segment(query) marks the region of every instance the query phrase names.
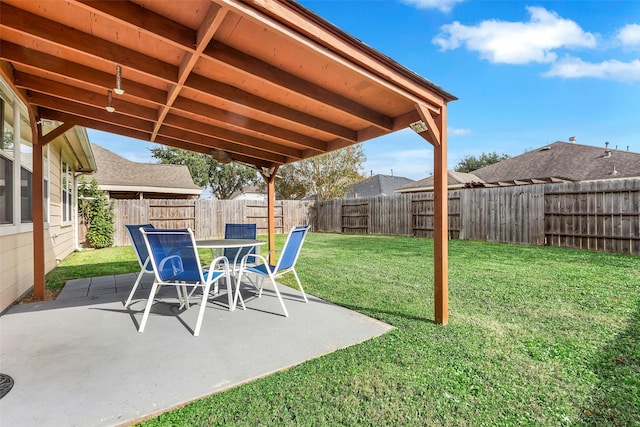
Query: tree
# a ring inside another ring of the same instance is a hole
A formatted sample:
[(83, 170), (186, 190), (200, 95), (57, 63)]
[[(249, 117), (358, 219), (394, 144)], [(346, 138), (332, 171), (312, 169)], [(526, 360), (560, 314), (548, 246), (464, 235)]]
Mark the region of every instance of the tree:
[(86, 237), (89, 243), (92, 247), (98, 249), (113, 246), (115, 229), (114, 224), (115, 220), (113, 203), (109, 201), (104, 191), (98, 189), (98, 184), (94, 177), (89, 184), (83, 175), (80, 180), (78, 188), (79, 204), (79, 214), (83, 219), (87, 227)]
[(246, 186), (254, 184), (259, 180), (256, 171), (248, 167), (234, 163), (224, 164), (215, 161), (211, 156), (171, 147), (160, 147), (151, 149), (152, 156), (157, 159), (163, 164), (167, 164), (184, 165), (188, 167), (195, 184), (205, 189), (210, 188), (214, 196), (218, 199), (229, 199), (232, 194)]
[(280, 168), (275, 183), (276, 191), (280, 199), (300, 199), (306, 196), (314, 196), (319, 201), (343, 197), (350, 191), (352, 184), (363, 179), (362, 166), (366, 159), (364, 151), (360, 145), (354, 145), (348, 147), (294, 163), (285, 165)]
[(458, 172), (471, 172), (481, 168), (501, 161), (510, 158), (510, 156), (506, 154), (498, 155), (495, 151), (490, 153), (485, 153), (483, 152), (480, 156), (476, 157), (472, 155), (465, 156), (455, 167), (454, 170)]

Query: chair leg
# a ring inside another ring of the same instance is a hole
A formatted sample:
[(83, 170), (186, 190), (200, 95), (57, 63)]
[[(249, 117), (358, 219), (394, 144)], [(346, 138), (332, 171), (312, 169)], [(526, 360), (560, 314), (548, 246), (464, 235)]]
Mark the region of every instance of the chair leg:
[(196, 325), (194, 331), (194, 336), (198, 336), (199, 334), (202, 323), (204, 312), (206, 308), (211, 283), (208, 283), (203, 290), (203, 293), (201, 305), (198, 316)]
[(237, 279), (235, 279), (236, 283), (235, 289), (235, 293), (233, 301), (232, 310), (234, 310), (237, 306), (238, 299), (240, 300), (243, 310), (247, 310), (243, 298), (240, 291), (242, 276), (244, 272), (241, 268), (238, 274)]
[(136, 291), (141, 281), (143, 274), (144, 276), (144, 271), (140, 271), (132, 289), (124, 305), (124, 308), (127, 308), (129, 304), (130, 304), (134, 294)]
[[(280, 302), (282, 308), (284, 312), (285, 317), (289, 316), (278, 288), (275, 279), (271, 274), (270, 277), (273, 286), (275, 290), (277, 296)], [(260, 292), (261, 294), (262, 289), (262, 287)]]
[(292, 269), (292, 271), (295, 277), (298, 284), (300, 290), (304, 299), (305, 303), (308, 303), (308, 300), (300, 281), (300, 280), (295, 269)]
[(152, 305), (154, 300), (155, 295), (159, 287), (158, 283), (154, 281), (152, 288), (150, 292), (149, 296), (141, 322), (139, 327), (138, 332), (142, 333), (146, 324), (149, 314)]

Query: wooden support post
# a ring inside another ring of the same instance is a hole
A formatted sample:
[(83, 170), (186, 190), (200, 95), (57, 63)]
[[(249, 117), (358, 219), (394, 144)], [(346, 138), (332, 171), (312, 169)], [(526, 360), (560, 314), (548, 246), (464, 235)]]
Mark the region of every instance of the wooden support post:
[(440, 144), (434, 145), (434, 287), (435, 323), (444, 325), (448, 324), (448, 202), (447, 137), (446, 106), (442, 106), (441, 114), (437, 118), (437, 125), (440, 130)]
[(39, 118), (33, 108), (29, 108), (29, 113), (32, 132), (32, 201), (33, 251), (34, 273), (34, 287), (33, 296), (36, 301), (40, 301), (44, 299), (45, 291), (45, 269), (44, 236), (44, 195), (43, 164), (42, 128), (39, 123)]
[(415, 106), (427, 129), (418, 134), (434, 145), (434, 320), (436, 324), (446, 325), (448, 321), (448, 185), (447, 178), (448, 174), (447, 163), (447, 112), (446, 105), (442, 105), (440, 114), (434, 119), (426, 107), (419, 104)]
[(275, 180), (279, 166), (274, 166), (267, 172), (259, 172), (267, 184), (268, 216), (268, 251), (269, 249), (268, 260), (270, 264), (275, 264), (276, 260), (275, 253)]

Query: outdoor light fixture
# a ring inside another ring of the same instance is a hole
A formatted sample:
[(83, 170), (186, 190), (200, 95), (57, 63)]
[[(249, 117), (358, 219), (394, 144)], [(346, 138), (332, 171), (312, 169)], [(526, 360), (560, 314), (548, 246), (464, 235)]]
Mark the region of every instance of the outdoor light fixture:
[(424, 121), (421, 120), (410, 124), (410, 128), (415, 132), (419, 134), (427, 130), (427, 126), (424, 122)]
[(210, 155), (211, 155), (213, 159), (220, 163), (225, 164), (230, 163), (232, 160), (231, 156), (228, 152), (218, 149), (211, 149), (210, 151)]
[(114, 88), (114, 92), (118, 95), (123, 95), (125, 91), (121, 88), (122, 70), (121, 66), (120, 65), (116, 65), (116, 87)]
[(105, 108), (108, 112), (112, 113), (116, 110), (115, 109), (112, 105), (112, 91), (110, 90), (108, 90), (107, 97), (107, 104)]

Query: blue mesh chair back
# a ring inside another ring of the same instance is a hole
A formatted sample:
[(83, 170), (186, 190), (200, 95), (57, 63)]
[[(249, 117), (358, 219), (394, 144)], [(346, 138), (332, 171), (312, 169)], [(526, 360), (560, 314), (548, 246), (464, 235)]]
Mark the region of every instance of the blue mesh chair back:
[(179, 282), (183, 281), (200, 283), (204, 282), (201, 272), (199, 256), (192, 235), (188, 229), (174, 229), (170, 230), (158, 229), (147, 230), (146, 236), (149, 249), (151, 252), (152, 262), (157, 270), (158, 277), (164, 282)]
[[(255, 240), (257, 237), (257, 224), (225, 224), (225, 239), (250, 239)], [(254, 254), (257, 248), (256, 247), (240, 248), (228, 248), (224, 250), (224, 255), (232, 264), (236, 259), (238, 263), (246, 254)]]
[[(311, 226), (295, 226), (289, 233), (286, 240), (277, 263), (275, 266), (268, 263), (267, 259), (257, 254), (253, 255), (248, 255), (243, 258), (238, 275), (236, 293), (235, 299), (237, 300), (240, 293), (240, 287), (242, 283), (242, 278), (245, 273), (252, 273), (261, 278), (268, 277), (272, 285), (286, 318), (289, 315), (275, 280), (290, 272), (293, 273), (305, 303), (309, 301), (305, 293), (295, 268), (296, 263), (299, 255), (306, 235)], [(263, 282), (261, 279), (257, 285), (254, 282), (254, 287), (258, 288), (258, 298), (262, 297), (263, 286)], [(250, 265), (249, 262), (255, 260), (260, 262), (257, 264)]]
[(125, 225), (129, 236), (135, 250), (138, 261), (141, 267), (147, 272), (151, 272), (153, 271), (150, 263), (145, 264), (148, 258), (148, 253), (144, 239), (142, 234), (140, 231), (140, 227), (146, 230), (155, 228), (152, 224), (137, 224), (135, 225)]
[(298, 226), (291, 230), (288, 237), (279, 259), (276, 271), (287, 270), (294, 266), (300, 253), (301, 248), (306, 234), (310, 226)]

